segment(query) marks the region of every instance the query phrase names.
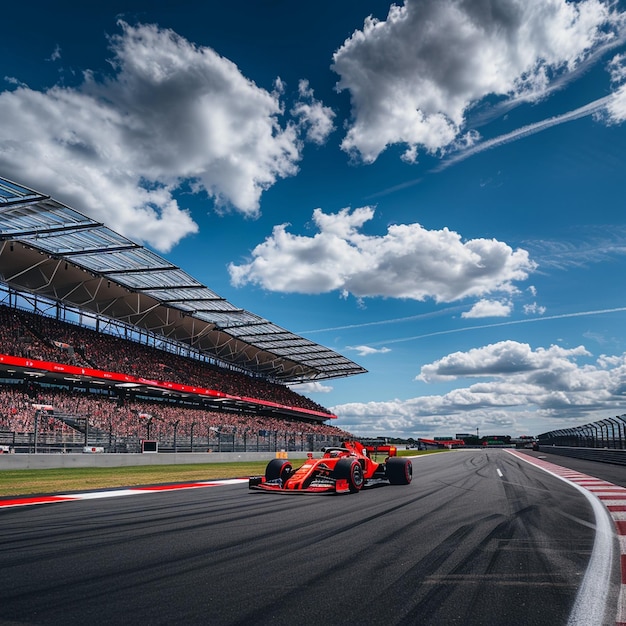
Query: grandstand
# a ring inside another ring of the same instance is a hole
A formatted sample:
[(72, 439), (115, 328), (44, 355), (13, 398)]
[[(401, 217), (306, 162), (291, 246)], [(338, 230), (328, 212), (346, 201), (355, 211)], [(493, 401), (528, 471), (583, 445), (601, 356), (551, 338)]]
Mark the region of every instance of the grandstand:
[(342, 438), (347, 434), (326, 423), (335, 417), (325, 408), (288, 388), (288, 384), (351, 376), (367, 370), (339, 354), (235, 306), (162, 257), (44, 194), (0, 177), (0, 443), (37, 451), (84, 444), (103, 445), (107, 451), (136, 451), (142, 439), (158, 438), (161, 450), (194, 449), (194, 442), (204, 450), (222, 446), (229, 437), (234, 450), (252, 440), (256, 447), (276, 445), (309, 449), (329, 438)]

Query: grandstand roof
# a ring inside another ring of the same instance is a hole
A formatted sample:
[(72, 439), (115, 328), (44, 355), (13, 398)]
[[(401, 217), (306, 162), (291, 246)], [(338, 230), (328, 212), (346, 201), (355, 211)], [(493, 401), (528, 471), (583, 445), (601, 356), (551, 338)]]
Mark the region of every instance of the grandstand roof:
[(206, 354), (258, 374), (287, 382), (329, 379), (364, 373), (365, 369), (334, 351), (288, 331), (248, 311), (236, 307), (185, 272), (153, 252), (48, 196), (0, 177), (0, 279), (13, 289), (34, 294), (131, 325), (192, 347)]

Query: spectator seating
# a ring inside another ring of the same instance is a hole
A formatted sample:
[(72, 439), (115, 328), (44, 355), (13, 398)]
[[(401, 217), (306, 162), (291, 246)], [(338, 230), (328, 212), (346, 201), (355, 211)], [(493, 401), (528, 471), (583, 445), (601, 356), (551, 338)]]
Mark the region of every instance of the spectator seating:
[[(287, 406), (312, 410), (330, 414), (327, 409), (281, 384), (217, 366), (197, 358), (180, 355), (75, 324), (0, 305), (0, 353), (20, 357), (73, 365), (207, 388), (234, 395), (266, 400)], [(181, 437), (220, 432), (297, 432), (306, 435), (349, 437), (349, 433), (330, 425), (309, 420), (284, 419), (250, 414), (220, 412), (171, 400), (142, 401), (110, 392), (96, 394), (84, 389), (44, 386), (27, 381), (17, 384), (0, 385), (0, 430), (21, 433), (33, 432), (36, 409), (32, 405), (50, 405), (54, 410), (39, 412), (38, 432), (63, 433), (71, 429), (66, 422), (56, 418), (59, 414), (87, 418), (92, 429), (122, 437), (144, 437), (149, 433), (151, 438), (171, 437), (172, 433)]]

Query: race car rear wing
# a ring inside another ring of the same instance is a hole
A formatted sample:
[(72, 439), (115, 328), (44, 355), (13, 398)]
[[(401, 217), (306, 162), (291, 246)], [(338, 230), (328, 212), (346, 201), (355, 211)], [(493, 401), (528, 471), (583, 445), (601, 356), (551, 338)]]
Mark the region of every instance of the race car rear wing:
[(397, 455), (397, 447), (392, 445), (365, 445), (366, 449), (371, 453), (377, 454), (378, 453), (382, 454), (386, 454), (391, 457)]

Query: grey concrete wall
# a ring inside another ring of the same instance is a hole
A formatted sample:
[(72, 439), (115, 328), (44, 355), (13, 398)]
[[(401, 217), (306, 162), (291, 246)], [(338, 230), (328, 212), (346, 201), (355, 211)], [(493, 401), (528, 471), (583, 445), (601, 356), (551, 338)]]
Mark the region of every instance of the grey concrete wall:
[[(42, 469), (100, 467), (117, 467), (214, 463), (256, 461), (268, 461), (276, 457), (276, 453), (236, 453), (155, 453), (133, 454), (91, 454), (87, 453), (49, 454), (0, 454), (0, 471), (14, 469)], [(302, 459), (307, 457), (307, 452), (289, 452), (289, 459)]]

